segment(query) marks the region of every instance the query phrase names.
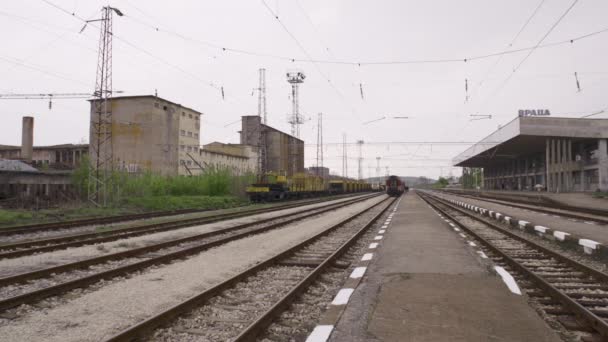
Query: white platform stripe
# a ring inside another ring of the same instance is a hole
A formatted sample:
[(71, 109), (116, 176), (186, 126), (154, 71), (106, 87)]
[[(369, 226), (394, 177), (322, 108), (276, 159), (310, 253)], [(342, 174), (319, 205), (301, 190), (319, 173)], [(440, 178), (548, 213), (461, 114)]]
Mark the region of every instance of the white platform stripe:
[(373, 242), (375, 243), (370, 243), (369, 248), (370, 249), (374, 249), (378, 247), (378, 243), (377, 243)]
[(354, 268), (350, 276), (350, 278), (357, 279), (355, 278), (360, 278), (365, 274), (367, 267), (363, 266), (362, 267), (358, 267)]
[(496, 266), (494, 267), (498, 274), (502, 277), (503, 281), (507, 286), (511, 292), (516, 294), (521, 295), (521, 291), (518, 286), (515, 280), (510, 273), (500, 266)]
[(372, 260), (373, 256), (373, 253), (366, 253), (362, 256), (361, 261), (367, 261)]
[(328, 340), (330, 336), (333, 331), (334, 326), (332, 325), (317, 325), (313, 330), (306, 340), (306, 342), (324, 342)]
[(331, 304), (334, 305), (343, 305), (347, 304), (354, 290), (353, 288), (344, 288), (339, 290), (339, 291), (333, 300)]

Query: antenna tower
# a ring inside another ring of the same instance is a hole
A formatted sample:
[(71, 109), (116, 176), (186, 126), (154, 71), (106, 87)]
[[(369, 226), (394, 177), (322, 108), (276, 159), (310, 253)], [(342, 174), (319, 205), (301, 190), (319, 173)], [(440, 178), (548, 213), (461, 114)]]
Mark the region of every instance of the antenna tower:
[(322, 117), (322, 113), (318, 114), (317, 145), (317, 175), (320, 175), (321, 171), (321, 169), (323, 166), (323, 138)]
[(109, 101), (112, 96), (112, 18), (114, 13), (122, 17), (122, 12), (116, 8), (105, 6), (102, 10), (102, 19), (87, 20), (81, 32), (89, 22), (100, 22), (100, 34), (95, 88), (91, 121), (91, 130), (93, 141), (90, 142), (90, 150), (92, 169), (89, 173), (88, 194), (88, 199), (99, 206), (107, 205), (111, 183), (111, 174), (113, 170), (112, 121), (112, 113)]
[(292, 88), (292, 92), (291, 96), (292, 102), (292, 113), (288, 121), (291, 125), (291, 134), (296, 137), (300, 139), (300, 126), (303, 122), (302, 118), (299, 111), (299, 85), (304, 82), (305, 76), (303, 72), (299, 71), (290, 71), (286, 73), (287, 82), (291, 84)]
[(363, 173), (362, 164), (363, 160), (362, 151), (362, 147), (364, 143), (364, 141), (363, 140), (359, 140), (357, 141), (358, 149), (358, 178), (359, 180), (363, 179)]

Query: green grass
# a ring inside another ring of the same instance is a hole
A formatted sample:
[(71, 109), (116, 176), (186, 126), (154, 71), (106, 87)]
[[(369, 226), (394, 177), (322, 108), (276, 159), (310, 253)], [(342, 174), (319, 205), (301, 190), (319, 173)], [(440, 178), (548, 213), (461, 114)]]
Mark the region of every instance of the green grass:
[(223, 209), (242, 205), (248, 202), (246, 201), (234, 196), (150, 196), (148, 197), (136, 197), (130, 198), (125, 201), (128, 206), (154, 211), (159, 210), (172, 210), (196, 208), (203, 209)]
[(41, 210), (36, 211), (30, 210), (14, 209), (0, 209), (0, 228), (19, 225), (71, 220), (94, 217), (111, 216), (156, 211), (165, 211), (183, 209), (191, 209), (210, 210), (230, 208), (245, 205), (249, 202), (239, 197), (231, 196), (148, 196), (146, 197), (134, 197), (126, 199), (121, 203), (120, 207), (112, 207), (100, 208), (88, 206), (75, 208), (61, 208)]
[(88, 204), (86, 198), (89, 176), (88, 162), (84, 161), (79, 169), (75, 170), (72, 181), (81, 197), (81, 203), (75, 206), (44, 210), (6, 210), (0, 209), (0, 228), (9, 226), (79, 219), (91, 217), (109, 216), (152, 211), (163, 211), (183, 209), (195, 209), (208, 210), (229, 208), (243, 205), (249, 202), (244, 195), (244, 188), (253, 181), (253, 175), (235, 176), (227, 169), (217, 169), (211, 168), (201, 175), (188, 177), (182, 176), (165, 176), (148, 173), (136, 175), (115, 171), (112, 175), (112, 186), (108, 197), (109, 207), (99, 208)]

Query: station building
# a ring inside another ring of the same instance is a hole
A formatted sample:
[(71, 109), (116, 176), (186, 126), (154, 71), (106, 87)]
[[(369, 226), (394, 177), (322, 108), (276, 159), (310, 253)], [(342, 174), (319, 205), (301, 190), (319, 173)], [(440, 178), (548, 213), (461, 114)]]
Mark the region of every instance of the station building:
[(453, 160), (454, 166), (483, 169), (483, 188), (490, 190), (542, 190), (552, 192), (593, 191), (597, 190), (608, 191), (608, 119), (567, 118), (547, 117), (528, 117), (522, 116), (513, 120), (466, 150)]

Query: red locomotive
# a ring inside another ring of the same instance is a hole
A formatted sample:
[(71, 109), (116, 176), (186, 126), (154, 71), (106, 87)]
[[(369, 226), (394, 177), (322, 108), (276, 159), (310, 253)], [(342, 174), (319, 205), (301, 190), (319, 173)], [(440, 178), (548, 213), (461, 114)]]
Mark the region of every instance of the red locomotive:
[(386, 183), (386, 192), (389, 196), (393, 196), (397, 197), (402, 195), (402, 194), (408, 190), (408, 188), (402, 180), (397, 176), (392, 175), (387, 178)]

